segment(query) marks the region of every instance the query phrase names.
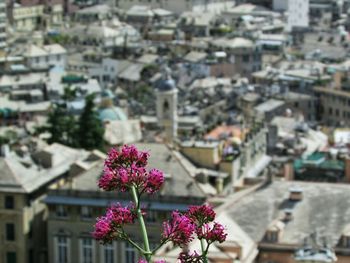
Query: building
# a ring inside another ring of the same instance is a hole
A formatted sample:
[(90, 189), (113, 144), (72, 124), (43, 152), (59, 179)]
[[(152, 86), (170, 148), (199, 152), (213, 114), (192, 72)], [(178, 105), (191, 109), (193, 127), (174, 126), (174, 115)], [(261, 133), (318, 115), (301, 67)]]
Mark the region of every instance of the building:
[(50, 27), (59, 25), (62, 23), (63, 11), (63, 7), (60, 5), (52, 5), (50, 8), (50, 13), (47, 13), (44, 5), (21, 6), (16, 4), (12, 11), (12, 23), (16, 31), (22, 32), (25, 31), (25, 32), (32, 31), (40, 29), (45, 29)]
[(263, 124), (259, 123), (255, 123), (250, 131), (242, 129), (239, 137), (229, 134), (225, 137), (218, 140), (208, 139), (204, 141), (185, 141), (180, 144), (180, 152), (191, 161), (194, 166), (206, 169), (206, 173), (199, 173), (199, 177), (202, 182), (209, 182), (216, 190), (217, 194), (224, 195), (232, 192), (244, 186), (245, 184), (262, 180), (266, 168), (272, 159), (266, 155), (266, 130)]
[(116, 86), (118, 83), (118, 75), (132, 63), (126, 60), (117, 60), (108, 58), (104, 58), (101, 63), (98, 66), (89, 68), (89, 75), (93, 78), (98, 80), (102, 87), (106, 88), (109, 86)]
[(289, 32), (293, 30), (293, 28), (296, 29), (306, 29), (309, 25), (309, 0), (274, 0), (273, 3), (273, 9), (276, 11), (283, 12), (287, 12), (287, 23), (286, 28)]
[(6, 3), (5, 1), (1, 1), (0, 4), (0, 56), (4, 56), (5, 53), (4, 52), (7, 45), (6, 41), (7, 39), (7, 35), (6, 31), (7, 25), (7, 16), (6, 7)]
[(175, 13), (179, 14), (186, 11), (193, 10), (202, 10), (202, 11), (206, 9), (211, 10), (215, 9), (216, 11), (222, 10), (233, 5), (232, 1), (222, 0), (188, 0), (190, 1), (184, 0), (173, 1), (165, 0), (158, 0), (160, 1), (154, 0), (147, 1), (139, 0), (134, 1), (126, 0), (117, 0), (115, 5), (119, 8), (126, 10), (130, 9), (133, 5), (145, 5), (149, 6), (154, 9), (157, 8), (165, 9)]
[(232, 63), (234, 68), (232, 74), (241, 74), (241, 75), (249, 78), (253, 72), (261, 70), (262, 61), (261, 59), (262, 51), (260, 46), (255, 44), (252, 40), (245, 38), (237, 37), (232, 39), (226, 38), (221, 38), (210, 41), (210, 50), (214, 52), (217, 51), (225, 51), (227, 55), (227, 60), (231, 65)]
[(51, 45), (46, 45), (41, 47), (34, 45), (29, 45), (24, 55), (27, 61), (28, 66), (33, 69), (47, 69), (54, 66), (63, 68), (64, 69), (66, 65), (67, 53), (65, 48), (58, 44), (53, 44)]
[(309, 181), (338, 182), (349, 182), (350, 173), (349, 172), (350, 164), (349, 160), (345, 158), (345, 159), (334, 156), (330, 153), (322, 152), (316, 152), (311, 154), (304, 158), (294, 159), (294, 172), (293, 172), (295, 180)]
[(350, 113), (349, 109), (350, 101), (350, 93), (347, 89), (347, 82), (345, 77), (342, 82), (341, 86), (337, 85), (333, 87), (328, 86), (324, 87), (315, 87), (314, 90), (318, 99), (317, 112), (319, 120), (326, 124), (341, 125), (341, 126), (350, 124)]
[(292, 31), (294, 29), (307, 29), (309, 25), (309, 0), (288, 0), (288, 5), (287, 3), (288, 8), (287, 11), (288, 15), (287, 22), (287, 29), (288, 31)]
[(77, 24), (71, 28), (67, 29), (67, 33), (72, 39), (74, 45), (80, 46), (80, 45), (100, 48), (104, 52), (112, 52), (115, 48), (119, 47), (123, 51), (128, 48), (136, 48), (140, 39), (140, 33), (133, 27), (127, 24), (123, 23), (117, 22), (118, 25), (92, 24), (87, 25)]
[(16, 154), (14, 151), (10, 151), (7, 145), (1, 145), (2, 155), (0, 158), (0, 167), (1, 171), (0, 176), (0, 232), (4, 234), (0, 241), (0, 262), (13, 263), (25, 263), (32, 262), (47, 263), (46, 238), (46, 226), (45, 205), (41, 202), (49, 187), (56, 187), (68, 180), (69, 175), (73, 175), (78, 171), (82, 171), (97, 159), (101, 160), (101, 156), (96, 154), (74, 149), (58, 144), (47, 145), (41, 141), (32, 141), (27, 145), (22, 145), (16, 149)]
[[(102, 164), (77, 176), (72, 182), (59, 189), (50, 191), (45, 201), (48, 207), (48, 246), (49, 262), (86, 262), (88, 256), (92, 261), (104, 263), (110, 262), (127, 263), (133, 263), (138, 261), (137, 251), (125, 242), (117, 241), (109, 245), (102, 246), (90, 236), (96, 217), (102, 215), (108, 205), (118, 202), (127, 205), (131, 200), (127, 193), (101, 192), (97, 185), (97, 179), (103, 169)], [(144, 205), (148, 208), (146, 219), (151, 246), (154, 247), (159, 240), (162, 221), (168, 219), (172, 210), (185, 211), (189, 205), (203, 204), (205, 198), (204, 194), (195, 181), (185, 169), (173, 151), (163, 144), (137, 144), (137, 148), (150, 151), (149, 166), (158, 168), (164, 172), (166, 177), (164, 186), (160, 192), (150, 196), (144, 195), (142, 199)], [(127, 228), (128, 233), (134, 238), (136, 242), (140, 242), (139, 225), (132, 225)]]

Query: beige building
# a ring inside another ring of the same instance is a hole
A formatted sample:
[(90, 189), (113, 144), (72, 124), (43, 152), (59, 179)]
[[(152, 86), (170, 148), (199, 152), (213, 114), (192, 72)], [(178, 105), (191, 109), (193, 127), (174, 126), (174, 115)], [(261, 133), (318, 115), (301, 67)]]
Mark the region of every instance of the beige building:
[(350, 125), (350, 112), (349, 108), (350, 104), (350, 92), (345, 90), (335, 88), (325, 87), (315, 87), (314, 90), (316, 94), (319, 99), (319, 105), (318, 112), (320, 120), (326, 124), (335, 125)]
[(33, 6), (15, 6), (13, 10), (13, 25), (17, 31), (32, 31), (52, 26), (62, 24), (63, 7), (60, 5), (54, 5), (51, 7), (51, 12), (48, 17), (45, 13), (44, 5), (35, 5)]
[(265, 169), (272, 159), (266, 155), (266, 129), (263, 124), (256, 123), (249, 132), (248, 132), (241, 138), (230, 138), (213, 141), (209, 141), (183, 142), (180, 146), (181, 153), (189, 159), (195, 166), (210, 170), (205, 173), (198, 175), (201, 181), (210, 183), (217, 190), (218, 194), (230, 193), (234, 190), (243, 186), (247, 183), (253, 182), (261, 180), (260, 176), (264, 174)]
[(23, 146), (17, 149), (16, 152), (10, 152), (7, 146), (2, 145), (2, 157), (0, 157), (0, 245), (0, 262), (9, 263), (48, 263), (47, 258), (46, 221), (47, 217), (45, 204), (42, 203), (42, 199), (50, 186), (56, 188), (67, 180), (69, 175), (73, 175), (78, 171), (88, 169), (94, 160), (98, 160), (102, 157), (94, 153), (88, 154), (87, 152), (77, 150), (58, 144), (53, 144), (48, 146), (44, 144), (32, 142), (31, 147), (38, 150), (29, 151), (27, 146)]
[(237, 37), (232, 39), (226, 38), (222, 38), (216, 39), (211, 41), (210, 46), (210, 51), (225, 51), (227, 55), (227, 62), (234, 65), (234, 72), (231, 74), (241, 74), (242, 76), (246, 76), (250, 78), (252, 73), (260, 70), (262, 63), (262, 53), (261, 46), (256, 44), (252, 40), (245, 38)]

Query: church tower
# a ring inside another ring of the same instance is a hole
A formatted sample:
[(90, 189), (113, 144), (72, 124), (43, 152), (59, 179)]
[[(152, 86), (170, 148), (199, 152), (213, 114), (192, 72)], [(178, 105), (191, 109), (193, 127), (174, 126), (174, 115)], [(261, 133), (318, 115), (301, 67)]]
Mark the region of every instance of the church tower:
[(177, 136), (177, 125), (178, 120), (177, 109), (178, 98), (177, 97), (178, 91), (175, 82), (172, 78), (170, 73), (170, 69), (166, 69), (164, 73), (163, 72), (163, 77), (158, 86), (156, 92), (156, 109), (158, 122), (161, 127), (164, 128), (166, 135), (166, 140), (171, 143)]

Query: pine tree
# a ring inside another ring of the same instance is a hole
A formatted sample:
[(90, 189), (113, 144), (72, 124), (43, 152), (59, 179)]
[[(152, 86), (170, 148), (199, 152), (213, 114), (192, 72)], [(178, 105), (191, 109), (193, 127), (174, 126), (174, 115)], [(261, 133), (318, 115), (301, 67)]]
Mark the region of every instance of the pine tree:
[(48, 141), (50, 144), (55, 142), (63, 144), (68, 146), (77, 147), (78, 143), (75, 138), (75, 134), (77, 129), (77, 125), (76, 121), (73, 116), (68, 115), (66, 108), (57, 104), (50, 113), (48, 117), (48, 126), (41, 129), (41, 131), (48, 131), (51, 135)]
[(103, 141), (104, 132), (104, 128), (101, 122), (98, 118), (96, 111), (94, 109), (94, 101), (93, 103), (94, 97), (92, 96), (87, 96), (85, 100), (86, 102), (84, 110), (79, 119), (79, 126), (77, 134), (76, 132), (78, 142), (80, 147), (86, 149), (90, 150), (95, 149), (102, 149), (104, 145), (104, 139)]

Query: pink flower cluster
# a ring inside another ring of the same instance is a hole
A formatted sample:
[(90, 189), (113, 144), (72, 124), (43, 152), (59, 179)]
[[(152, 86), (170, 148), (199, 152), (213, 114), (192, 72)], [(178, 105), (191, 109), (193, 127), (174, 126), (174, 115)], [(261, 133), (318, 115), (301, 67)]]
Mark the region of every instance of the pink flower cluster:
[(203, 206), (189, 206), (188, 212), (187, 213), (190, 218), (199, 226), (200, 226), (206, 223), (212, 222), (215, 218), (216, 214), (212, 208), (210, 206), (206, 205), (201, 205)]
[(224, 242), (226, 240), (227, 234), (225, 231), (224, 227), (220, 224), (216, 222), (212, 223), (214, 224), (204, 224), (202, 227), (198, 228), (197, 229), (197, 235), (199, 239), (205, 239), (209, 244), (214, 242), (217, 241), (220, 243)]
[(120, 151), (114, 148), (109, 151), (107, 159), (105, 161), (103, 174), (98, 183), (99, 187), (107, 191), (111, 191), (115, 190), (126, 191), (132, 186), (135, 186), (141, 193), (145, 192), (151, 194), (159, 191), (164, 182), (164, 176), (162, 171), (155, 169), (149, 171), (145, 170), (148, 163), (149, 154), (146, 152), (138, 151), (136, 147), (132, 145), (130, 146), (124, 145)]
[(118, 237), (123, 233), (122, 228), (124, 225), (134, 223), (136, 218), (136, 214), (134, 211), (134, 205), (129, 206), (125, 207), (121, 206), (118, 202), (118, 204), (112, 206), (107, 209), (106, 215), (98, 218), (96, 223), (94, 227), (94, 231), (92, 234), (95, 239), (105, 243), (111, 242), (114, 238)]
[(190, 242), (193, 238), (193, 234), (195, 230), (195, 226), (191, 219), (186, 215), (183, 215), (178, 212), (173, 211), (175, 212), (172, 212), (172, 216), (171, 220), (168, 221), (163, 223), (163, 239), (171, 241), (175, 244), (180, 246), (185, 245)]
[(223, 226), (219, 223), (213, 222), (215, 218), (215, 213), (211, 206), (205, 205), (200, 206), (190, 206), (186, 214), (181, 214), (178, 212), (173, 212), (171, 220), (163, 223), (163, 239), (170, 240), (175, 244), (180, 246), (185, 245), (192, 241), (196, 232), (198, 239), (205, 239), (208, 243), (212, 243), (216, 241), (222, 242), (226, 239), (227, 235)]

